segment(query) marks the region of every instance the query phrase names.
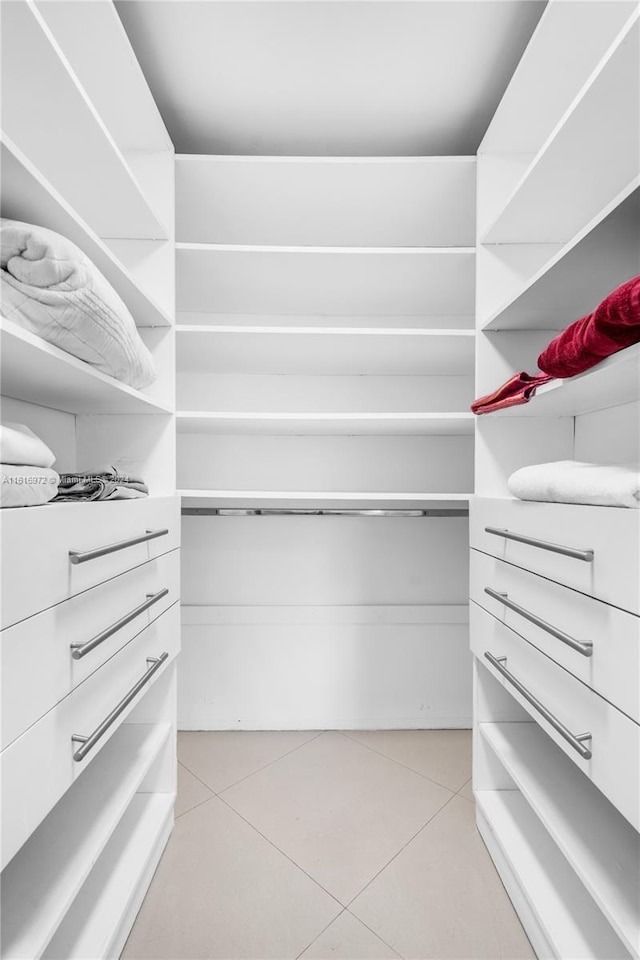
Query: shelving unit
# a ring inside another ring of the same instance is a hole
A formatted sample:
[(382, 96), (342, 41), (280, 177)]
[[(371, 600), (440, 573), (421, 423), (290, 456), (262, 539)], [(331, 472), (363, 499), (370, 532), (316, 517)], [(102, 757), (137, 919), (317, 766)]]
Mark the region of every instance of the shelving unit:
[(215, 508), (294, 509), (298, 508), (371, 510), (382, 509), (445, 509), (449, 507), (457, 507), (468, 502), (472, 493), (394, 493), (322, 491), (292, 491), (179, 489), (178, 493), (182, 498), (184, 507), (206, 509)]
[[(97, 547), (145, 531), (140, 520), (150, 515), (174, 524), (175, 497), (174, 150), (113, 4), (18, 0), (2, 9), (3, 128), (0, 138), (2, 171), (1, 216), (47, 228), (73, 241), (102, 273), (129, 310), (154, 361), (158, 379), (143, 391), (132, 388), (25, 330), (13, 320), (0, 318), (2, 419), (28, 425), (52, 449), (58, 473), (102, 469), (106, 463), (143, 478), (150, 490), (149, 500), (95, 504), (83, 502), (1, 511), (4, 589), (17, 556), (44, 554), (54, 541), (59, 551), (40, 579), (47, 589), (27, 596), (19, 626), (28, 658), (36, 630), (57, 631), (57, 625), (38, 616), (51, 601), (73, 623), (73, 600), (86, 568), (71, 567), (63, 538), (76, 530)], [(45, 706), (31, 690), (34, 721), (3, 750), (3, 826), (13, 823), (18, 792), (26, 810), (2, 874), (3, 957), (109, 958), (119, 955), (173, 825), (173, 807), (176, 785), (175, 653), (179, 647), (176, 610), (167, 619), (165, 610), (132, 638), (112, 640), (125, 680), (109, 658), (83, 678), (60, 688), (59, 702)], [(131, 692), (126, 675), (139, 680), (149, 649), (161, 666), (125, 705), (126, 711), (81, 766), (73, 758), (72, 721), (99, 722)], [(123, 551), (112, 564), (90, 572), (81, 589), (88, 596), (108, 578), (128, 578), (136, 566), (127, 567)], [(150, 563), (143, 576), (155, 580), (163, 568), (153, 564), (163, 551), (137, 546), (138, 564)], [(57, 767), (49, 770), (40, 753), (43, 737)], [(82, 708), (84, 696), (105, 713), (95, 718)], [(8, 674), (18, 666), (2, 659)], [(179, 543), (177, 531), (171, 530), (174, 548)]]
[[(519, 370), (536, 373), (536, 357), (558, 331), (594, 310), (610, 291), (640, 272), (640, 153), (640, 119), (637, 78), (640, 65), (640, 4), (550, 0), (483, 140), (478, 155), (477, 347), (476, 392), (484, 395)], [(553, 741), (553, 728), (536, 722), (537, 710), (523, 711), (509, 681), (479, 654), (474, 661), (474, 783), (478, 826), (538, 956), (600, 958), (640, 957), (639, 838), (633, 826), (591, 781), (605, 752), (602, 730), (591, 739), (592, 759), (580, 769)], [(477, 418), (474, 498), (470, 504), (471, 551), (481, 550), (498, 573), (514, 562), (522, 569), (524, 591), (528, 570), (536, 570), (553, 591), (565, 618), (583, 595), (570, 590), (571, 579), (546, 561), (483, 548), (480, 538), (490, 512), (499, 528), (537, 521), (538, 530), (549, 529), (550, 505), (514, 502), (506, 484), (511, 473), (522, 466), (566, 459), (611, 464), (640, 460), (640, 345), (634, 345), (609, 357), (581, 375), (541, 386), (529, 403)], [(544, 706), (553, 713), (561, 708), (553, 686), (578, 677), (594, 697), (589, 718), (605, 703), (611, 725), (625, 713), (613, 686), (603, 698), (590, 674), (547, 646), (539, 661), (527, 660), (536, 642), (506, 619), (507, 627), (494, 634), (489, 618), (472, 627), (472, 649), (497, 655), (508, 648), (513, 671), (521, 682), (549, 694)], [(532, 535), (561, 544), (580, 533), (588, 540), (598, 523), (614, 512), (625, 528), (623, 508), (556, 504), (554, 536)], [(584, 594), (595, 596), (602, 555), (584, 581)], [(546, 623), (555, 620), (540, 594), (534, 611), (533, 589), (529, 607)], [(608, 655), (604, 636), (592, 653), (602, 661)], [(614, 592), (610, 609), (630, 610)], [(619, 769), (632, 761), (620, 747)], [(572, 57), (566, 58), (570, 38), (578, 36)], [(573, 708), (567, 685), (567, 716)], [(625, 564), (623, 546), (617, 561)]]
[(331, 435), (342, 434), (363, 436), (372, 435), (469, 435), (473, 434), (473, 415), (466, 413), (338, 413), (334, 414), (314, 413), (217, 413), (190, 411), (182, 411), (177, 414), (178, 429), (181, 433), (250, 434), (285, 435), (290, 434), (308, 436), (316, 434)]

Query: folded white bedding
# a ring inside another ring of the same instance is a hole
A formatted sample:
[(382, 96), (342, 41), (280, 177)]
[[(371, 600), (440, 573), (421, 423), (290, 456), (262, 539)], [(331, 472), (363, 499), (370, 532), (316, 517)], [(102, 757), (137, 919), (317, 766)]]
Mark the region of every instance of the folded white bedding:
[(508, 488), (513, 495), (523, 500), (572, 503), (635, 508), (640, 508), (640, 464), (618, 464), (606, 465), (568, 460), (534, 465), (521, 468), (509, 477)]
[(2, 310), (6, 317), (61, 349), (85, 361), (105, 373), (135, 388), (143, 388), (155, 380), (153, 361), (136, 328), (134, 320), (119, 296), (92, 262), (75, 244), (53, 231), (25, 223), (3, 219), (0, 223), (0, 261), (2, 281)]
[(27, 465), (48, 468), (52, 466), (55, 460), (55, 456), (45, 443), (30, 430), (28, 426), (18, 423), (2, 422), (0, 426), (0, 463), (19, 465)]
[(23, 507), (41, 505), (46, 503), (54, 498), (58, 490), (59, 475), (51, 469), (30, 466), (6, 464), (2, 463), (0, 467), (0, 507)]

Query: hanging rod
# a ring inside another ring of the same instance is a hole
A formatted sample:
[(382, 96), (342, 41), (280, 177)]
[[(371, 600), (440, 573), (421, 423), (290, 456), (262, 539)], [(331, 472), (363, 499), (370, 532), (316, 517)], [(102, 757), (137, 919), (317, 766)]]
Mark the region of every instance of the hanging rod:
[(275, 516), (283, 515), (326, 516), (379, 517), (451, 517), (468, 516), (468, 508), (396, 509), (384, 509), (294, 508), (226, 508), (204, 507), (183, 507), (181, 513), (185, 516)]

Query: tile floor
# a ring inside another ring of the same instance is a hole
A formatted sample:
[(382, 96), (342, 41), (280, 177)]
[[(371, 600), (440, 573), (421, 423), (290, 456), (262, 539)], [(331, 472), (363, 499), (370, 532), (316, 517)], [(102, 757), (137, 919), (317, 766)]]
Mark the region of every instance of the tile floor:
[(473, 799), (470, 787), (471, 744), (469, 731), (186, 733), (179, 734), (179, 781), (175, 829), (127, 943), (122, 960), (380, 960), (399, 957), (408, 960), (528, 960), (535, 956), (475, 828)]

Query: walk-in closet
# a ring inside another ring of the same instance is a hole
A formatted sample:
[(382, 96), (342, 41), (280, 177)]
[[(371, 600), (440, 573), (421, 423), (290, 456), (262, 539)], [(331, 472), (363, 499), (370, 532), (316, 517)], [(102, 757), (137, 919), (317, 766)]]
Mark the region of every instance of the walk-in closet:
[(0, 0), (1, 57), (0, 166), (1, 317), (0, 960), (640, 960), (640, 4), (635, 0)]

